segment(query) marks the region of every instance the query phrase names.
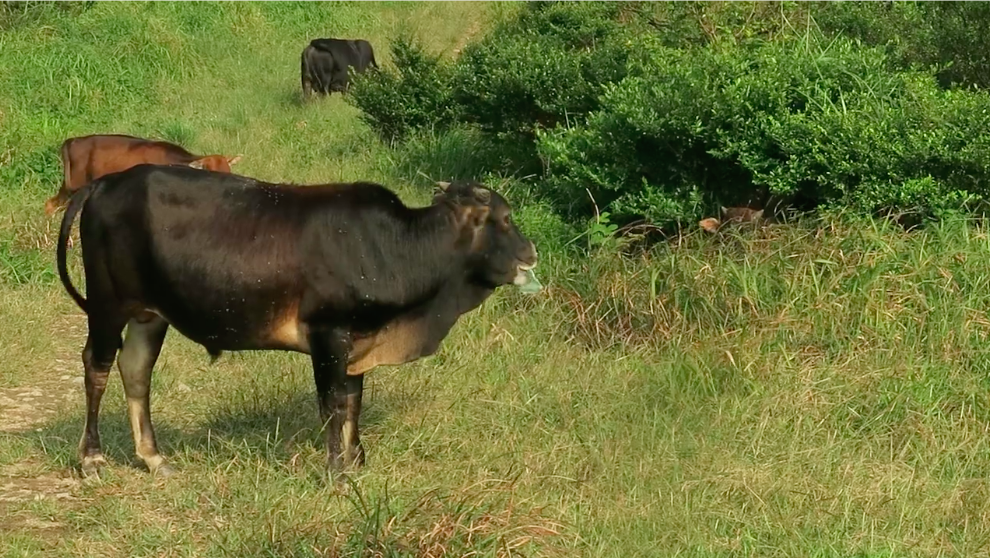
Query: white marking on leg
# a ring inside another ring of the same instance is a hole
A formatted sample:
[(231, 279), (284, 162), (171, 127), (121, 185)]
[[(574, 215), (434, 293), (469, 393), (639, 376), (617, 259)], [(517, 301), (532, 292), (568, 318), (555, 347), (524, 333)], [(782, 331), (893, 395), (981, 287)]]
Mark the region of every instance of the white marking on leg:
[(163, 319), (157, 317), (144, 323), (134, 319), (129, 322), (123, 347), (118, 356), (118, 363), (126, 395), (129, 419), (136, 453), (153, 472), (164, 462), (155, 447), (154, 435), (151, 429), (150, 404), (149, 394), (152, 370), (160, 349), (159, 339), (166, 324)]

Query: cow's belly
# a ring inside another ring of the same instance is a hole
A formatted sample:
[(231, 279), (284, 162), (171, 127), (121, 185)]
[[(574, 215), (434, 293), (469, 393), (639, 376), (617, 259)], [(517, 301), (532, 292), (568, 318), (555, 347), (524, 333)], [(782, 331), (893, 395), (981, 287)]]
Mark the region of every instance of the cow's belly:
[(309, 352), (306, 326), (298, 318), (298, 304), (286, 299), (273, 297), (263, 291), (245, 291), (240, 296), (191, 297), (173, 291), (167, 296), (154, 296), (144, 305), (146, 309), (159, 315), (184, 336), (212, 351), (264, 350), (269, 349)]

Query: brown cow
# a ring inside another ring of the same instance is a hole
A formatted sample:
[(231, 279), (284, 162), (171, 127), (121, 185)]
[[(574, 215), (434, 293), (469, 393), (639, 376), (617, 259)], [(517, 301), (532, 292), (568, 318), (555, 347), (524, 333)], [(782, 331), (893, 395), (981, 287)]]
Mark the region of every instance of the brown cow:
[(61, 146), (61, 157), (64, 173), (64, 182), (57, 194), (46, 201), (45, 210), (47, 216), (66, 206), (73, 193), (90, 182), (105, 175), (126, 170), (139, 164), (157, 164), (162, 165), (179, 164), (201, 169), (230, 173), (230, 166), (239, 161), (241, 156), (230, 158), (220, 155), (197, 156), (177, 145), (163, 141), (151, 140), (125, 135), (112, 134), (108, 135), (92, 135), (67, 139)]
[(745, 207), (732, 207), (730, 208), (720, 207), (720, 219), (714, 217), (705, 219), (699, 222), (699, 227), (710, 233), (715, 233), (722, 227), (729, 224), (752, 223), (760, 223), (764, 221), (764, 210), (755, 210)]

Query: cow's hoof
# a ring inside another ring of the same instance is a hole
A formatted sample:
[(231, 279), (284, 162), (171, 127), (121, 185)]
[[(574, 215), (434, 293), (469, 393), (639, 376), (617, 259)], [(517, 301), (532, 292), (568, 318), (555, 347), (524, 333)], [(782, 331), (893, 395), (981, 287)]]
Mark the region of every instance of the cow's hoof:
[(163, 462), (154, 469), (152, 471), (153, 475), (157, 477), (164, 478), (170, 477), (174, 475), (178, 472), (177, 469), (172, 466), (166, 462)]
[(326, 482), (334, 488), (338, 493), (347, 493), (352, 482), (347, 473), (340, 470), (327, 469), (325, 478)]
[(345, 470), (356, 470), (362, 468), (365, 464), (365, 455), (363, 449), (359, 447), (356, 451), (349, 452), (344, 456), (343, 463)]
[(102, 471), (107, 465), (105, 458), (101, 455), (100, 455), (83, 458), (81, 465), (81, 471), (83, 479), (89, 481), (97, 481), (101, 480), (101, 475)]
[(328, 483), (334, 485), (338, 490), (348, 483), (344, 465), (344, 460), (339, 457), (328, 459), (324, 473), (324, 478)]

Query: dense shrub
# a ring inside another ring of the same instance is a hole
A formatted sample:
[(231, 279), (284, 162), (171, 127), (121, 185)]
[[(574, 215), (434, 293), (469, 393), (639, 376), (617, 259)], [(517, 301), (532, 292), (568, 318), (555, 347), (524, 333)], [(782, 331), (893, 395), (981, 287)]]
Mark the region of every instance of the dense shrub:
[(536, 186), (552, 206), (585, 223), (594, 203), (620, 221), (643, 217), (657, 224), (693, 221), (721, 204), (778, 205), (809, 209), (825, 205), (851, 206), (860, 211), (909, 210), (932, 216), (959, 209), (987, 194), (990, 163), (987, 134), (990, 103), (985, 93), (948, 89), (949, 85), (981, 86), (990, 74), (986, 5), (970, 7), (957, 3), (731, 3), (617, 3), (531, 2), (449, 62), (424, 54), (400, 41), (396, 48), (396, 69), (361, 83), (351, 99), (385, 139), (402, 139), (420, 127), (460, 134), (468, 127), (480, 132), (486, 160), (468, 165), (482, 172), (537, 175)]
[(363, 111), (365, 120), (386, 140), (403, 140), (412, 129), (430, 128), (441, 131), (455, 123), (475, 125), (501, 142), (510, 155), (503, 162), (514, 171), (537, 164), (534, 141), (536, 127), (551, 127), (561, 123), (577, 123), (586, 114), (597, 108), (601, 85), (619, 80), (624, 76), (629, 36), (617, 21), (619, 6), (613, 3), (578, 3), (532, 2), (523, 8), (519, 17), (501, 22), (479, 42), (469, 44), (454, 64), (424, 52), (408, 39), (399, 39), (392, 47), (395, 70), (386, 70), (359, 80), (349, 97), (350, 101)]
[(940, 90), (930, 75), (890, 70), (882, 50), (863, 48), (844, 38), (825, 45), (809, 40), (777, 42), (753, 49), (744, 48), (688, 52), (640, 42), (638, 46), (651, 52), (644, 68), (630, 68), (631, 76), (606, 90), (599, 110), (581, 127), (560, 127), (541, 136), (540, 150), (548, 165), (547, 184), (554, 198), (575, 214), (588, 214), (590, 201), (584, 190), (590, 190), (598, 203), (628, 216), (644, 216), (657, 223), (700, 218), (702, 208), (718, 203), (766, 203), (771, 196), (797, 205), (850, 204), (862, 210), (915, 209), (936, 213), (961, 207), (963, 202), (983, 196), (990, 179), (990, 98), (983, 94)]
[(444, 129), (456, 120), (457, 107), (452, 101), (452, 66), (438, 56), (427, 53), (409, 37), (401, 37), (392, 43), (391, 48), (395, 69), (384, 68), (378, 72), (368, 72), (355, 78), (350, 91), (349, 100), (362, 111), (362, 119), (386, 141), (399, 141), (405, 138), (411, 130), (427, 128)]
[(582, 3), (575, 6), (541, 3), (525, 11), (520, 18), (503, 24), (481, 41), (467, 46), (458, 62), (454, 98), (463, 108), (464, 119), (489, 131), (531, 135), (537, 126), (550, 127), (563, 123), (577, 123), (586, 114), (598, 107), (599, 88), (603, 84), (617, 81), (625, 75), (625, 64), (629, 52), (627, 35), (621, 25), (612, 19), (617, 15), (617, 5), (609, 3)]
[(947, 88), (955, 86), (990, 88), (990, 5), (986, 2), (902, 2), (825, 2), (815, 6), (813, 13), (816, 22), (825, 33), (859, 39), (868, 46), (880, 46), (886, 49), (893, 64), (901, 68), (922, 68), (935, 67), (940, 85)]
[(930, 35), (934, 43), (936, 54), (936, 61), (941, 67), (938, 76), (943, 85), (973, 85), (985, 90), (990, 89), (990, 5), (986, 2), (924, 2), (923, 6), (932, 29)]

